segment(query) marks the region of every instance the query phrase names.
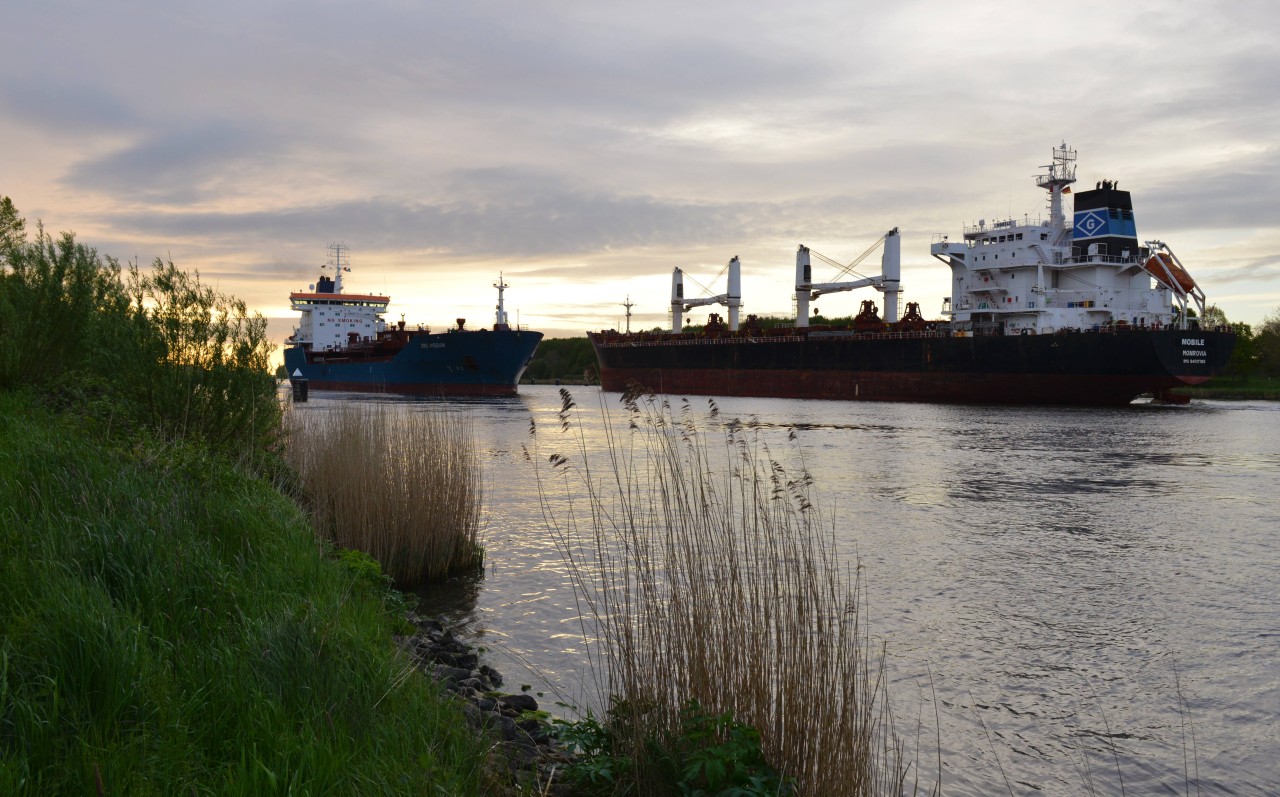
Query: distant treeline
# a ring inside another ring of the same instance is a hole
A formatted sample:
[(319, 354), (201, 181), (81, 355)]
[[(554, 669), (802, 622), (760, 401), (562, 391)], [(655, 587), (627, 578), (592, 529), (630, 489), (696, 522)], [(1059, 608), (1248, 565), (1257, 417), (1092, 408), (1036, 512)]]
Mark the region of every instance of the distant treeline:
[(544, 339), (539, 345), (523, 377), (525, 380), (542, 381), (556, 380), (580, 382), (588, 374), (594, 374), (596, 369), (596, 358), (590, 340), (584, 336), (574, 338)]

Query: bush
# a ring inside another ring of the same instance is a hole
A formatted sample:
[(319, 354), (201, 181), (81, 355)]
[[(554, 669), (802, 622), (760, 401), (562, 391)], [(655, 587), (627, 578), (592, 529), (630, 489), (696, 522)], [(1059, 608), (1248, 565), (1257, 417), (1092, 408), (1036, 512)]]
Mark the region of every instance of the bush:
[[(578, 437), (569, 453), (538, 454), (545, 433), (537, 429), (531, 454), (565, 481), (570, 494), (564, 505), (552, 498), (545, 466), (536, 470), (545, 510), (591, 627), (585, 630), (603, 663), (601, 704), (608, 705), (606, 729), (611, 770), (625, 787), (646, 794), (670, 794), (672, 761), (686, 784), (722, 782), (730, 770), (722, 758), (753, 762), (731, 770), (748, 779), (758, 773), (744, 726), (758, 729), (762, 758), (806, 795), (871, 795), (900, 791), (906, 770), (886, 702), (883, 652), (867, 636), (857, 580), (838, 558), (834, 543), (811, 499), (809, 474), (788, 472), (744, 423), (720, 420), (713, 400), (703, 429), (686, 401), (678, 414), (661, 398), (625, 395), (628, 433), (608, 433), (604, 453), (593, 454), (598, 442)], [(574, 402), (562, 390), (561, 431), (573, 431)], [(673, 760), (673, 752), (696, 739), (693, 751)]]
[(0, 209), (0, 331), (0, 389), (34, 386), (62, 405), (74, 406), (109, 419), (112, 425), (145, 425), (168, 437), (194, 437), (219, 448), (243, 454), (265, 450), (274, 440), (279, 428), (279, 406), (268, 362), (273, 346), (267, 338), (265, 318), (248, 312), (244, 302), (222, 295), (200, 282), (198, 273), (184, 273), (171, 262), (156, 260), (147, 274), (133, 265), (124, 274), (115, 258), (103, 257), (65, 232), (54, 239), (40, 224), (30, 242), (6, 197)]
[[(731, 714), (710, 715), (695, 701), (689, 701), (683, 706), (679, 732), (671, 739), (645, 738), (644, 745), (655, 765), (650, 775), (649, 791), (686, 797), (785, 797), (793, 793), (792, 785), (765, 762), (758, 731), (733, 719)], [(617, 704), (611, 709), (609, 722), (602, 724), (589, 715), (578, 722), (557, 722), (557, 738), (577, 756), (567, 773), (567, 779), (576, 785), (580, 793), (592, 795), (610, 795), (623, 791), (634, 779), (632, 756), (614, 754), (619, 742), (611, 731), (633, 714), (628, 706)]]
[(480, 565), (482, 554), (478, 541), (480, 498), (479, 470), (469, 428), (462, 417), (435, 409), (406, 412), (392, 410), (383, 405), (343, 405), (332, 411), (310, 408), (291, 410), (287, 420), (287, 459), (299, 476), (303, 492), (317, 529), (337, 546), (362, 551), (376, 558), (384, 571), (405, 587), (436, 578), (451, 571)]

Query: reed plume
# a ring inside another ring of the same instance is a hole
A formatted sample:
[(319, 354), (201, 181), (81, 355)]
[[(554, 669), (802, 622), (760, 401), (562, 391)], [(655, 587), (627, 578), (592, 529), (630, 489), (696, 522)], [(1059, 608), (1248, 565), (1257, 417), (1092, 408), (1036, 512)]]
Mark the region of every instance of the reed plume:
[(385, 406), (344, 404), (332, 410), (290, 410), (287, 419), (287, 456), (299, 476), (317, 531), (338, 546), (364, 551), (379, 561), (384, 571), (404, 587), (437, 578), (448, 572), (477, 565), (483, 559), (478, 537), (481, 496), (479, 469), (470, 426), (462, 416), (436, 408), (391, 409)]

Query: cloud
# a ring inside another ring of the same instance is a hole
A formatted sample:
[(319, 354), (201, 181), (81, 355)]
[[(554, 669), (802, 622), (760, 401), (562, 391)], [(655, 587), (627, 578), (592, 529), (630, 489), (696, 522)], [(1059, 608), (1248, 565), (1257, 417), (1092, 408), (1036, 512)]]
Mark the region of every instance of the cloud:
[(1229, 284), (1245, 282), (1253, 283), (1280, 278), (1280, 254), (1256, 258), (1233, 267), (1216, 269), (1213, 273), (1212, 277), (1215, 284)]
[(141, 121), (131, 106), (108, 90), (81, 84), (12, 82), (0, 89), (0, 104), (7, 114), (23, 119), (29, 125), (51, 135), (96, 137), (102, 134), (136, 130)]
[(1272, 147), (1268, 141), (1268, 148), (1252, 153), (1232, 154), (1222, 158), (1219, 164), (1188, 169), (1171, 175), (1166, 181), (1142, 188), (1141, 199), (1135, 198), (1135, 210), (1143, 227), (1155, 226), (1160, 229), (1252, 229), (1272, 227), (1276, 224), (1275, 206), (1280, 197), (1274, 186), (1280, 185), (1280, 147)]
[(83, 161), (73, 167), (63, 180), (70, 187), (119, 197), (123, 200), (182, 205), (193, 203), (254, 162), (263, 160), (280, 148), (280, 143), (271, 133), (241, 125), (215, 121), (151, 135), (108, 155)]

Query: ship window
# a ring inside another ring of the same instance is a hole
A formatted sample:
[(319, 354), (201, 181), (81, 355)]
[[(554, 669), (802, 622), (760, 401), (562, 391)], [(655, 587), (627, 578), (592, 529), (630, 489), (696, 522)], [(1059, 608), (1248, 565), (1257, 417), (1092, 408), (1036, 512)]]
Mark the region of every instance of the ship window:
[(1018, 240), (1022, 240), (1023, 238), (1023, 234), (1021, 233), (1017, 233), (1016, 235), (1016, 239)]
[(1114, 209), (1109, 209), (1109, 217), (1113, 219), (1118, 219), (1119, 215), (1118, 211)]
[(1047, 240), (1049, 236), (1048, 237), (1048, 233), (1041, 233), (1040, 235), (1040, 239), (1043, 240)]

